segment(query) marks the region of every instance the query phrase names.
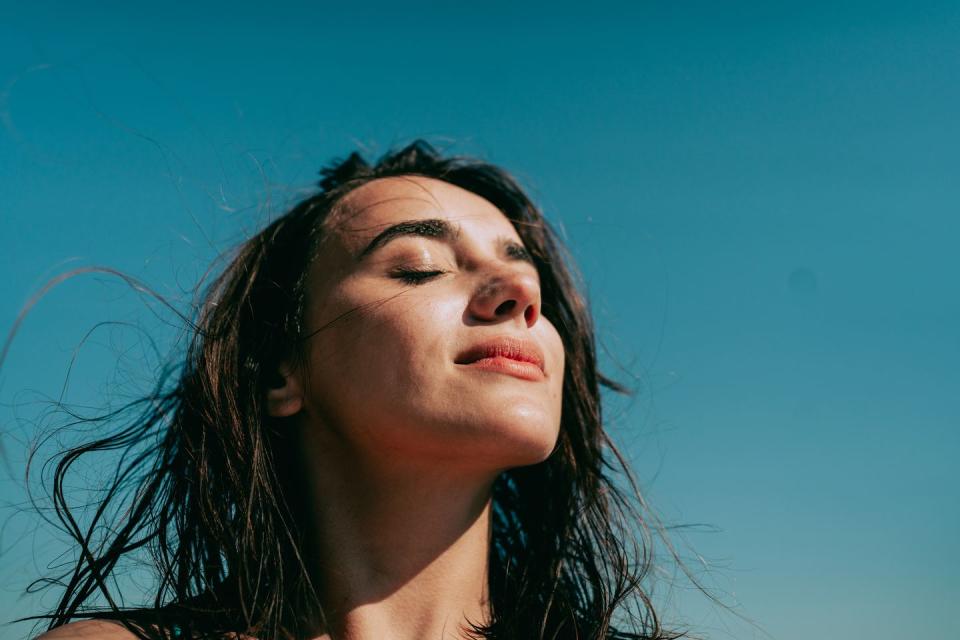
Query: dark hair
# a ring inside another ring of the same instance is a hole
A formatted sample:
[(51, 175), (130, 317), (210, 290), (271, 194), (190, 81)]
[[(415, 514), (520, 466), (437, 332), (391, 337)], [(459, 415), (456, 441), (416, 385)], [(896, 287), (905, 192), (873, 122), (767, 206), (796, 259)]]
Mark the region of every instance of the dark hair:
[[(492, 613), (490, 625), (473, 629), (480, 637), (505, 639), (562, 638), (677, 638), (662, 629), (646, 587), (653, 561), (653, 525), (629, 469), (603, 428), (600, 388), (627, 390), (598, 372), (592, 320), (563, 246), (536, 206), (510, 175), (493, 165), (466, 157), (445, 157), (421, 140), (369, 163), (356, 153), (321, 170), (320, 191), (304, 200), (241, 245), (222, 273), (211, 283), (188, 325), (192, 335), (184, 360), (166, 369), (153, 394), (96, 420), (119, 425), (104, 437), (62, 453), (55, 468), (52, 499), (60, 521), (80, 547), (78, 563), (57, 580), (64, 592), (49, 620), (49, 629), (79, 618), (115, 619), (142, 637), (221, 637), (225, 632), (248, 633), (262, 639), (301, 638), (324, 620), (299, 544), (308, 526), (297, 491), (290, 490), (301, 468), (296, 448), (265, 410), (262, 401), (280, 362), (297, 355), (301, 341), (305, 275), (339, 201), (353, 189), (381, 177), (416, 175), (442, 180), (482, 196), (502, 211), (515, 227), (540, 273), (543, 314), (553, 322), (563, 341), (566, 360), (560, 435), (553, 453), (544, 462), (503, 472), (494, 485), (489, 585)], [(127, 454), (87, 526), (80, 527), (63, 492), (73, 463), (88, 453), (121, 450)], [(152, 606), (133, 608), (119, 606), (108, 583), (121, 560), (143, 550), (151, 552), (156, 581)]]

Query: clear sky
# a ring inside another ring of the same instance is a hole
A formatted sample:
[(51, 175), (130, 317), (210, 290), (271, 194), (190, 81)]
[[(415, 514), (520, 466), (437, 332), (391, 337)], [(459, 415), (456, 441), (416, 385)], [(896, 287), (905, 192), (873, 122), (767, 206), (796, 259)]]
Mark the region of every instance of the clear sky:
[[(581, 266), (603, 344), (605, 370), (639, 390), (634, 399), (611, 401), (611, 429), (635, 463), (650, 501), (671, 524), (698, 523), (685, 537), (710, 567), (706, 577), (722, 600), (778, 640), (960, 638), (960, 479), (960, 256), (960, 7), (954, 3), (746, 3), (662, 2), (561, 4), (364, 2), (356, 9), (325, 9), (322, 3), (203, 3), (15, 3), (0, 1), (0, 325), (5, 333), (28, 298), (52, 275), (87, 264), (116, 266), (175, 299), (187, 292), (215, 255), (311, 188), (319, 166), (358, 147), (376, 154), (420, 135), (450, 150), (481, 155), (519, 175), (568, 241)], [(24, 324), (0, 373), (3, 462), (0, 491), (0, 619), (40, 612), (51, 600), (17, 595), (62, 550), (21, 510), (24, 445), (42, 409), (36, 398), (60, 395), (72, 352), (96, 321), (136, 322), (148, 330), (164, 353), (172, 336), (142, 300), (111, 279), (90, 276), (68, 282), (42, 299)], [(104, 391), (143, 382), (149, 343), (133, 331), (114, 325), (98, 329), (76, 358), (67, 400), (95, 405)], [(711, 638), (769, 637), (694, 593), (677, 578), (667, 613)], [(20, 638), (24, 626), (0, 628), (0, 638)]]

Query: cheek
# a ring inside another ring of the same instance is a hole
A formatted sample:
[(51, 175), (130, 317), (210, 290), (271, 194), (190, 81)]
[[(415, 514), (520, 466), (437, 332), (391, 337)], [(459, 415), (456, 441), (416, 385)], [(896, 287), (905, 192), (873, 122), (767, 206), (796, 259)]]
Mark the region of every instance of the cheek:
[(543, 342), (550, 355), (549, 360), (551, 364), (551, 397), (553, 398), (558, 415), (562, 400), (563, 383), (566, 365), (564, 348), (562, 340), (554, 325), (545, 319)]
[(417, 299), (414, 295), (405, 294), (360, 307), (315, 336), (310, 350), (311, 392), (316, 407), (340, 407), (334, 412), (341, 423), (354, 415), (369, 421), (375, 417), (370, 413), (386, 406), (400, 410), (402, 406), (411, 404), (436, 382), (451, 352), (450, 341), (453, 337), (448, 329), (459, 320), (459, 311), (451, 305)]

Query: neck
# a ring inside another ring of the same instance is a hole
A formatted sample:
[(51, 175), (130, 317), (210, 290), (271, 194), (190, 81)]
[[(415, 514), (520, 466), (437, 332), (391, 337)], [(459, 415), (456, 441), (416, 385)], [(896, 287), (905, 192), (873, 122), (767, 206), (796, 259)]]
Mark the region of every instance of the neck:
[(308, 446), (305, 451), (310, 457), (315, 509), (314, 536), (304, 555), (313, 560), (326, 621), (321, 639), (356, 640), (372, 638), (453, 640), (466, 637), (462, 631), (471, 623), (479, 625), (488, 622), (489, 611), (487, 582), (491, 524), (491, 490), (494, 476), (490, 473), (464, 477), (462, 465), (445, 465), (458, 471), (456, 475), (444, 470), (417, 468), (383, 460), (365, 461), (327, 442), (321, 447)]

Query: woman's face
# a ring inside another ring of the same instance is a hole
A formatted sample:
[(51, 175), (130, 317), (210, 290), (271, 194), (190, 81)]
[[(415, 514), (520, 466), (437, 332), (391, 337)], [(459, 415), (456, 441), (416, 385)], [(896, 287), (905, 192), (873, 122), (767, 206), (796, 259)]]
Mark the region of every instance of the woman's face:
[(303, 416), (309, 429), (318, 429), (325, 443), (339, 443), (345, 450), (366, 460), (431, 465), (456, 462), (457, 468), (494, 471), (543, 461), (553, 449), (559, 432), (565, 354), (558, 331), (541, 313), (539, 276), (511, 222), (492, 203), (462, 188), (435, 179), (409, 176), (378, 179), (349, 193), (330, 219), (330, 228), (309, 271), (305, 326), (306, 371), (301, 374)]

